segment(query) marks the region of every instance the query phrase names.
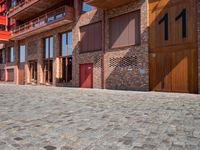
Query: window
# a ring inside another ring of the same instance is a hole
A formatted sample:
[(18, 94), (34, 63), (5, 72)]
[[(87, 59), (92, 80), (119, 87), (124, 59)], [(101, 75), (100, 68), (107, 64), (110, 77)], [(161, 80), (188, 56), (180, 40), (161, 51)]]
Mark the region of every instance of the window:
[(140, 44), (140, 11), (137, 11), (115, 17), (110, 19), (109, 24), (110, 22), (110, 34), (109, 32), (110, 40), (110, 48), (114, 48), (127, 46), (136, 45)]
[(53, 54), (54, 50), (53, 45), (54, 47), (53, 42), (53, 37), (51, 36), (52, 37), (48, 37), (44, 39), (44, 46), (45, 50), (44, 48), (45, 58), (44, 62), (45, 64), (45, 69), (44, 67), (45, 79), (46, 83), (52, 83), (53, 81)]
[(61, 34), (61, 46), (62, 66), (61, 65), (62, 76), (60, 82), (68, 82), (72, 80), (72, 32), (66, 32)]
[(53, 37), (51, 36), (52, 37), (45, 38), (45, 59), (53, 58)]
[(8, 62), (10, 63), (14, 62), (14, 47), (10, 47), (8, 53)]
[(81, 34), (81, 46), (80, 53), (91, 52), (99, 50), (103, 49), (102, 48), (102, 24), (101, 22), (97, 22), (97, 23), (90, 24), (86, 26), (84, 26), (80, 28)]
[(87, 4), (88, 3), (82, 2), (82, 13), (88, 12), (92, 10), (96, 9), (96, 8), (92, 6)]
[(5, 50), (3, 49), (4, 50), (0, 50), (0, 64), (4, 64), (5, 62)]
[(50, 23), (57, 20), (62, 18), (66, 16), (66, 14), (65, 10), (61, 10), (56, 13), (57, 14), (52, 14), (48, 15), (47, 22), (48, 23)]
[(16, 6), (17, 2), (17, 0), (11, 0), (11, 7), (12, 7)]
[(72, 54), (72, 32), (68, 32), (66, 33), (62, 33), (61, 38), (61, 56), (71, 56)]
[(25, 45), (20, 45), (20, 63), (24, 63), (25, 61)]

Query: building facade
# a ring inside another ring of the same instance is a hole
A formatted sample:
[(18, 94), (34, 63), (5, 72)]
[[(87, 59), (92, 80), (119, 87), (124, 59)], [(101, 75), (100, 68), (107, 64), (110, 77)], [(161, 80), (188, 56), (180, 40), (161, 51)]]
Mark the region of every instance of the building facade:
[[(178, 92), (197, 93), (200, 88), (200, 74), (199, 37), (200, 33), (199, 16), (197, 0), (166, 0), (112, 0), (103, 2), (101, 0), (22, 0), (7, 0), (1, 2), (6, 4), (5, 17), (6, 15), (6, 32), (9, 31), (8, 39), (1, 42), (2, 46), (0, 52), (2, 60), (0, 67), (1, 72), (0, 79), (4, 82), (12, 82), (18, 84), (50, 85), (89, 88), (97, 88), (148, 91), (152, 90), (159, 91)], [(191, 15), (195, 17), (187, 17)]]

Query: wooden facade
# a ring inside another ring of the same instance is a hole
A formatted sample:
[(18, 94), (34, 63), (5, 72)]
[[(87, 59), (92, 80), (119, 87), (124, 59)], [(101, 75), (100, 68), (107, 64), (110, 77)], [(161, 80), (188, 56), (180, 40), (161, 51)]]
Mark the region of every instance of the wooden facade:
[(150, 35), (149, 40), (150, 64), (150, 86), (151, 90), (161, 91), (180, 92), (197, 93), (197, 28), (197, 11), (196, 0), (149, 0), (149, 31)]

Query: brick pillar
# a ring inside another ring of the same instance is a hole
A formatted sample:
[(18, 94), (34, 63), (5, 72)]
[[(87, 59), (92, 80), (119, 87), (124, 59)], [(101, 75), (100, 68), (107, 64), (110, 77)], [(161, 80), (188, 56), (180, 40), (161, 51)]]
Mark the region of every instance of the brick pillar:
[(44, 59), (43, 61), (44, 56), (42, 55), (44, 55), (43, 40), (41, 39), (39, 40), (38, 41), (38, 52), (36, 53), (38, 53), (37, 68), (37, 84), (44, 84), (44, 69), (43, 71), (44, 65)]
[(58, 83), (59, 77), (59, 62), (60, 48), (60, 44), (61, 46), (60, 41), (61, 41), (60, 38), (60, 34), (55, 34), (54, 37), (54, 51), (53, 66), (53, 85), (56, 85)]
[(75, 19), (78, 20), (81, 13), (81, 0), (76, 0), (74, 1), (75, 11)]
[(24, 67), (25, 71), (24, 69), (25, 73), (25, 78), (24, 76), (25, 80), (25, 84), (30, 83), (30, 72), (29, 67), (28, 54), (28, 46), (27, 42), (23, 43), (25, 44), (25, 66)]
[(200, 95), (200, 1), (198, 1), (197, 4), (197, 27), (198, 41), (198, 91)]
[(19, 59), (19, 45), (18, 41), (15, 41), (14, 44), (14, 68), (15, 66), (14, 73), (14, 82), (17, 84), (19, 84), (19, 70), (18, 65), (20, 60)]

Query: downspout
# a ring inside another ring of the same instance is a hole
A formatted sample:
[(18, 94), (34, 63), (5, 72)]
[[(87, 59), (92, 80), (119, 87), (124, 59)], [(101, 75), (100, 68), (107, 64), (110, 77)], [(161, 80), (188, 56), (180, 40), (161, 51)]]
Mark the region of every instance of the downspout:
[(103, 39), (102, 42), (102, 49), (103, 47), (102, 54), (102, 89), (105, 89), (105, 59), (104, 61), (105, 58), (106, 49), (105, 51), (106, 48), (105, 46), (106, 36), (106, 30), (105, 26), (106, 28), (105, 22), (106, 24), (105, 14), (105, 10), (103, 10), (103, 22), (102, 29), (103, 27), (102, 34)]

